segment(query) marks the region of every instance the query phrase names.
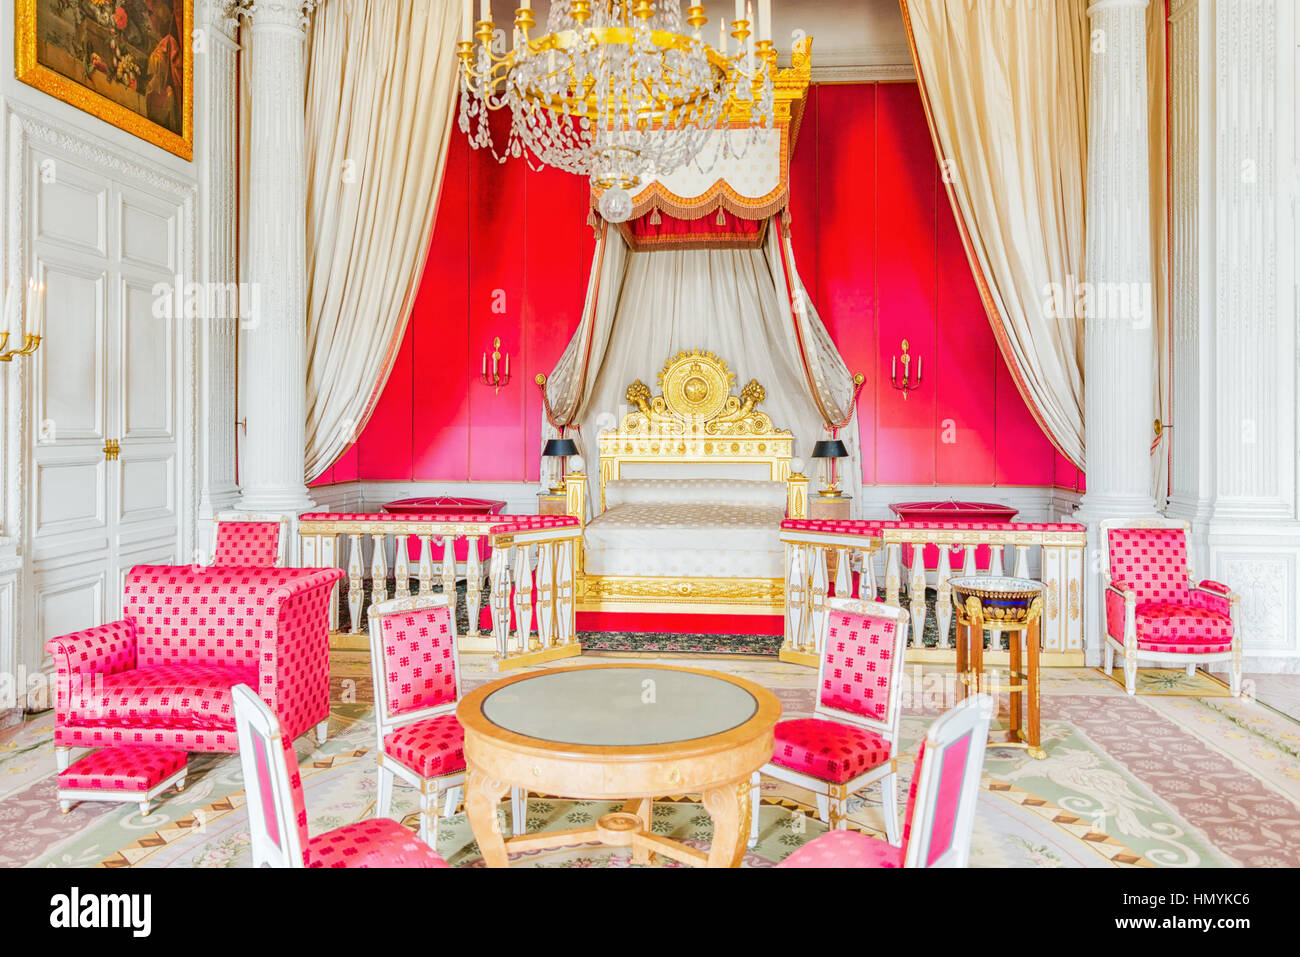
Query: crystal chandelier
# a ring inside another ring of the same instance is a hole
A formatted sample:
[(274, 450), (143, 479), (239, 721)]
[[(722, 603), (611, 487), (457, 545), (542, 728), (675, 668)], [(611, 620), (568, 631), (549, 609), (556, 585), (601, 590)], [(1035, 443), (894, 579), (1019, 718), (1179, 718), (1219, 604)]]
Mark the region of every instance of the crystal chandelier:
[[(728, 42), (725, 18), (719, 25), (719, 46), (708, 46), (701, 33), (708, 21), (702, 4), (689, 5), (683, 22), (680, 0), (553, 0), (542, 37), (531, 36), (536, 23), (530, 0), (520, 0), (510, 45), (492, 21), (489, 0), (481, 0), (480, 19), (472, 24), (472, 0), (463, 0), (459, 125), (475, 148), (490, 148), (500, 160), (530, 154), (540, 163), (589, 177), (604, 219), (620, 223), (632, 214), (632, 191), (647, 180), (666, 175), (691, 163), (706, 173), (725, 155), (743, 156), (762, 130), (775, 127), (774, 85), (777, 55), (771, 39), (770, 0), (760, 0), (757, 37), (751, 29), (753, 8), (737, 0)], [(504, 155), (496, 154), (487, 113), (507, 107), (511, 110), (510, 134)], [(743, 129), (731, 129), (732, 118), (742, 121)]]

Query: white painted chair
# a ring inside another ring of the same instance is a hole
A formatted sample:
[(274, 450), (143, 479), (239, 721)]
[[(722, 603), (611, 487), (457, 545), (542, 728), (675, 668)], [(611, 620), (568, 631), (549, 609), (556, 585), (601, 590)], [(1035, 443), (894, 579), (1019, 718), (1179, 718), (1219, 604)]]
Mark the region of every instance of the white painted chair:
[(772, 760), (753, 776), (750, 846), (755, 846), (759, 836), (760, 780), (763, 774), (811, 791), (817, 796), (819, 817), (834, 830), (846, 827), (845, 801), (850, 794), (880, 780), (885, 831), (892, 846), (900, 843), (897, 803), (897, 750), (901, 709), (901, 687), (908, 628), (907, 612), (878, 602), (847, 598), (829, 598), (824, 622), (814, 716), (778, 722), (775, 729), (776, 744)]
[[(448, 595), (434, 594), (384, 601), (369, 608), (372, 673), (374, 686), (379, 782), (376, 815), (382, 817), (390, 813), (395, 778), (419, 790), (422, 838), (436, 849), (438, 818), (452, 814), (462, 799), (466, 772), (463, 729), (454, 713), (460, 698), (460, 670), (455, 625)], [(512, 827), (515, 834), (523, 834), (526, 822), (526, 794), (520, 789), (512, 789)]]

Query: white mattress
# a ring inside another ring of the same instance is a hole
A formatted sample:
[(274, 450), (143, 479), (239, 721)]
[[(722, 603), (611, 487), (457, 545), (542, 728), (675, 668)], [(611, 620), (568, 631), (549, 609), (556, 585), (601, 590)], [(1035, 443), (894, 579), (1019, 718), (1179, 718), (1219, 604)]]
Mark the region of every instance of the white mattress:
[(586, 573), (593, 575), (645, 576), (696, 578), (782, 578), (784, 573), (784, 551), (779, 539), (784, 510), (782, 505), (726, 502), (635, 502), (613, 505), (588, 525), (584, 534)]

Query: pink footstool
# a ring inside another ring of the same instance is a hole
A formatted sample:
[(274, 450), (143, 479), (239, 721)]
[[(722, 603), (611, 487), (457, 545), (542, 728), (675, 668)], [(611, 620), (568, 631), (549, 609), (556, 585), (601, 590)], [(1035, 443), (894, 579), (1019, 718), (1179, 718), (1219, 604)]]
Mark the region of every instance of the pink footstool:
[(58, 774), (57, 795), (62, 813), (68, 813), (74, 801), (138, 802), (143, 815), (149, 815), (151, 803), (160, 793), (174, 786), (179, 791), (184, 787), (187, 752), (173, 748), (140, 746), (119, 746), (105, 748), (86, 755)]

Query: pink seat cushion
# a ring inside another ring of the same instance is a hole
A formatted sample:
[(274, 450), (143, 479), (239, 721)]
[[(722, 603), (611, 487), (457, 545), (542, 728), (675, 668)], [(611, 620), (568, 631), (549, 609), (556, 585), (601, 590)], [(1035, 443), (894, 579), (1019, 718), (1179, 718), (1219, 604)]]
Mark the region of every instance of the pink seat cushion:
[(216, 730), (234, 730), (235, 724), (231, 688), (240, 682), (255, 688), (259, 686), (257, 668), (203, 664), (177, 663), (142, 667), (107, 675), (89, 675), (72, 684), (69, 724), (79, 726)]
[(850, 725), (817, 718), (805, 718), (779, 722), (775, 727), (775, 747), (771, 763), (833, 783), (842, 783), (883, 764), (890, 759), (890, 744), (878, 735)]
[(860, 867), (883, 868), (901, 868), (903, 863), (904, 847), (892, 847), (886, 842), (857, 832), (836, 830), (828, 832), (801, 847), (779, 863), (777, 867), (804, 868), (845, 868)]
[(447, 714), (411, 723), (392, 732), (384, 738), (384, 752), (422, 777), (439, 777), (465, 770), (464, 745), (464, 731), (454, 714)]
[(1230, 651), (1232, 642), (1232, 623), (1230, 617), (1217, 611), (1191, 605), (1149, 602), (1135, 606), (1135, 621), (1139, 649), (1154, 652), (1205, 654)]
[(141, 746), (120, 746), (101, 749), (86, 755), (58, 774), (58, 787), (62, 789), (131, 792), (146, 792), (185, 767), (187, 753), (178, 749)]
[(338, 828), (310, 839), (305, 849), (307, 867), (370, 868), (446, 868), (450, 866), (434, 850), (395, 820), (378, 818), (365, 820)]

